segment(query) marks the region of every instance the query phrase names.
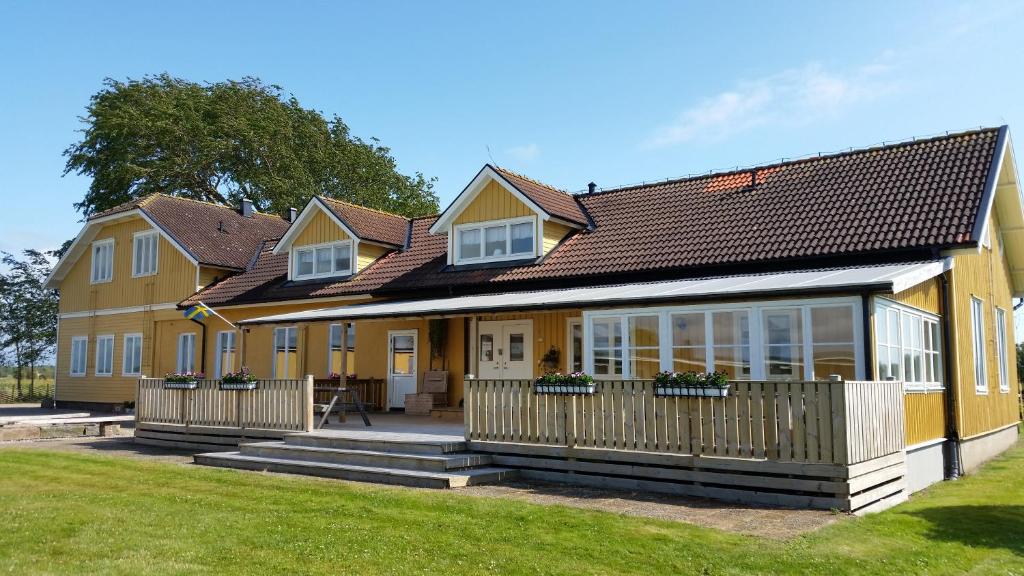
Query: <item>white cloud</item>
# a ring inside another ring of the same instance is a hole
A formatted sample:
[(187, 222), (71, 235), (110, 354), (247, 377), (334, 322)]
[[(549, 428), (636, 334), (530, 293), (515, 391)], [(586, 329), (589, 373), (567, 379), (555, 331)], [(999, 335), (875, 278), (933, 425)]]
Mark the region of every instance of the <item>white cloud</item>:
[(529, 161), (538, 158), (541, 152), (539, 146), (533, 142), (525, 145), (516, 146), (506, 149), (505, 153), (517, 160), (522, 161)]
[(761, 125), (774, 124), (806, 124), (825, 117), (838, 115), (857, 104), (877, 98), (894, 90), (892, 54), (887, 52), (881, 59), (846, 73), (828, 71), (818, 64), (811, 64), (757, 79), (739, 82), (735, 88), (706, 98), (685, 110), (675, 120), (656, 129), (643, 144), (645, 148), (663, 148), (695, 140), (721, 140)]

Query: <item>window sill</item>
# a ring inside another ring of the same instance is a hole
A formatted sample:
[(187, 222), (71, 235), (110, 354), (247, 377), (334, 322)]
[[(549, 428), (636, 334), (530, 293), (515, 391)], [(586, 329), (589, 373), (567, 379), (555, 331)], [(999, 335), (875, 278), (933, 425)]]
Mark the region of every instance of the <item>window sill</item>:
[(454, 263), (448, 271), (456, 272), (468, 270), (501, 268), (505, 268), (519, 266), (531, 265), (537, 262), (536, 256), (529, 256), (522, 258), (503, 260), (496, 260)]
[(90, 280), (90, 285), (94, 285), (111, 283), (114, 280), (111, 278), (112, 279), (102, 280)]
[(96, 373), (93, 375), (96, 377), (112, 377), (112, 373), (108, 374)]
[(144, 278), (154, 276), (158, 274), (158, 273), (159, 272), (155, 271), (154, 272), (142, 274), (132, 274), (132, 278), (134, 279), (139, 278)]
[(86, 374), (84, 373), (69, 373), (69, 377), (77, 378), (81, 378), (86, 376)]
[(929, 393), (944, 392), (946, 387), (939, 385), (911, 386), (905, 385), (904, 393), (911, 394), (927, 394)]

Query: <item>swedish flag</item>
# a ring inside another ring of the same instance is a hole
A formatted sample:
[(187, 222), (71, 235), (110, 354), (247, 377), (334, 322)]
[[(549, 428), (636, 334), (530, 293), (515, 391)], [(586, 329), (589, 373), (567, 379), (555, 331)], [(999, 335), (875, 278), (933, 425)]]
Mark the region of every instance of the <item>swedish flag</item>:
[(213, 310), (203, 304), (198, 304), (185, 310), (184, 317), (188, 319), (206, 319), (214, 314)]

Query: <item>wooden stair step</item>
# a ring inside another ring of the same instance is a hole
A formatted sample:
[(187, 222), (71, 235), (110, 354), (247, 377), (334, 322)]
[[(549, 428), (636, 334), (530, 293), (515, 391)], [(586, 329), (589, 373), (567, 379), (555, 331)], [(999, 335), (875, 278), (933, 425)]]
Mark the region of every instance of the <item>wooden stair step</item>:
[(439, 455), (331, 448), (295, 445), (282, 442), (254, 442), (240, 445), (238, 450), (242, 455), (324, 462), (351, 465), (443, 472), (484, 466), (492, 463), (491, 456), (472, 453), (447, 453)]

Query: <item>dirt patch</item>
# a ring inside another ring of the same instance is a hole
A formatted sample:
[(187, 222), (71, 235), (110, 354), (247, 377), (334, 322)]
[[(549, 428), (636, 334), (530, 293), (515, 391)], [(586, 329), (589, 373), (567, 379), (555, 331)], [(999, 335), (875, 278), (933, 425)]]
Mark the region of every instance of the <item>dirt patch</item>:
[(485, 497), (505, 498), (545, 505), (560, 505), (627, 515), (682, 522), (742, 534), (775, 539), (786, 539), (819, 529), (848, 517), (831, 511), (761, 507), (728, 503), (706, 499), (609, 490), (558, 484), (527, 482), (509, 482), (499, 485), (474, 486), (459, 489), (457, 493)]

